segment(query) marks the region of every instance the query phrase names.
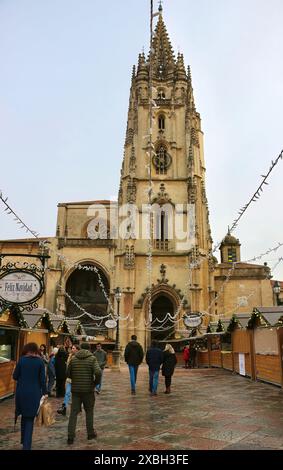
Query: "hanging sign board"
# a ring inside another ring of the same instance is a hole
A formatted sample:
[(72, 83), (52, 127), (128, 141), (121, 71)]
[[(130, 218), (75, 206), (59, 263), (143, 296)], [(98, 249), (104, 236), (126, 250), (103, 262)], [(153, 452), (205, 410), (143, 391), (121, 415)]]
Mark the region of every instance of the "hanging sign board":
[(118, 323), (114, 320), (108, 320), (105, 322), (105, 326), (110, 329), (112, 329), (116, 328), (117, 324)]
[(241, 375), (245, 376), (246, 375), (245, 368), (245, 354), (239, 353), (239, 371), (240, 375)]
[(39, 297), (43, 289), (42, 282), (37, 276), (32, 273), (26, 272), (19, 270), (15, 270), (0, 276), (0, 300), (13, 304), (19, 304), (17, 305), (25, 304), (31, 302)]
[(188, 314), (183, 317), (183, 321), (186, 327), (187, 326), (189, 328), (196, 328), (202, 324), (202, 317), (200, 314), (196, 313), (192, 314)]

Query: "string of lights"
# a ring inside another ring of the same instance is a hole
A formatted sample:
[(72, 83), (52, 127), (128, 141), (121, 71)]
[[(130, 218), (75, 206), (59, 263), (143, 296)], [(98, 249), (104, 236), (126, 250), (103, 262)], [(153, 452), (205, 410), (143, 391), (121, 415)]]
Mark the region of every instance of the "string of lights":
[[(237, 264), (257, 261), (268, 255), (272, 252), (275, 252), (283, 246), (283, 242), (278, 242), (276, 246), (267, 250), (259, 255), (241, 262), (234, 262), (225, 279), (217, 295), (206, 310), (202, 312), (205, 315), (214, 316), (208, 312), (211, 306), (222, 294), (226, 285), (229, 281), (234, 270)], [(0, 191), (0, 200), (4, 203), (7, 214), (14, 216), (14, 220), (24, 229), (30, 233), (36, 238), (39, 238), (39, 234), (29, 228), (29, 227), (17, 214), (14, 210), (7, 202), (8, 198), (3, 197), (3, 193)], [(82, 307), (65, 291), (61, 285), (58, 286), (64, 291), (64, 294), (83, 314), (72, 318), (75, 319), (79, 319), (85, 315), (89, 316), (92, 320), (99, 320), (113, 317), (112, 309), (108, 315), (96, 317), (88, 312)], [(85, 266), (78, 263), (73, 263), (64, 255), (54, 250), (60, 259), (66, 264), (68, 268), (75, 268), (95, 272), (99, 275), (100, 274), (98, 270), (95, 266)], [(183, 307), (183, 303), (185, 299), (185, 295), (184, 295), (176, 312), (174, 315), (167, 313), (164, 318), (160, 320), (156, 317), (152, 322), (152, 327), (155, 322), (160, 323), (162, 327), (169, 318), (172, 323), (180, 322), (179, 315)], [(191, 284), (191, 270), (199, 266), (205, 260), (203, 259), (193, 263), (189, 263), (188, 267), (190, 271), (189, 279), (186, 285), (187, 291)], [(104, 295), (108, 297), (102, 279), (100, 279), (100, 287), (105, 291)], [(48, 240), (40, 240), (40, 246), (43, 247), (47, 246)], [(279, 263), (283, 261), (283, 257), (280, 257), (272, 269), (275, 270)], [(126, 317), (119, 317), (123, 321), (129, 320), (129, 315)], [(48, 270), (52, 274), (51, 268), (45, 267), (45, 270)], [(145, 326), (148, 327), (151, 322), (145, 322)], [(238, 308), (238, 303), (235, 308)], [(206, 255), (207, 258), (210, 255)]]
[[(263, 179), (247, 203), (238, 211), (238, 215), (233, 222), (231, 227), (230, 228), (230, 233), (232, 233), (238, 225), (238, 224), (240, 220), (251, 205), (251, 204), (256, 202), (260, 197), (261, 196), (265, 186), (269, 184), (267, 181), (270, 175), (280, 160), (282, 160), (283, 156), (283, 150), (282, 150), (276, 159), (271, 161), (271, 165), (266, 175), (260, 175)], [(221, 244), (223, 240), (220, 242), (214, 247), (213, 252), (214, 252), (218, 249)]]

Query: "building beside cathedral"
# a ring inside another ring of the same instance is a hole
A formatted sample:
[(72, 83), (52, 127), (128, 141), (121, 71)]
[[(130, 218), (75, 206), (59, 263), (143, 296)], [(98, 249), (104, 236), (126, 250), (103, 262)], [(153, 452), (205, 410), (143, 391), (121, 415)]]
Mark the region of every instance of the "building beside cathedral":
[[(85, 312), (81, 319), (89, 335), (102, 334), (107, 337), (115, 337), (115, 330), (106, 329), (105, 321), (116, 312), (114, 290), (118, 285), (122, 289), (120, 329), (120, 340), (123, 348), (133, 333), (143, 345), (147, 346), (151, 340), (181, 339), (188, 336), (183, 320), (185, 314), (195, 312), (203, 313), (203, 325), (218, 318), (230, 317), (233, 313), (251, 311), (254, 306), (273, 306), (273, 296), (268, 267), (241, 262), (239, 241), (228, 233), (220, 247), (221, 263), (214, 257), (205, 182), (206, 174), (201, 119), (195, 105), (190, 68), (185, 68), (183, 55), (179, 53), (175, 56), (168, 36), (161, 7), (153, 41), (151, 77), (148, 59), (143, 52), (139, 55), (137, 68), (133, 67), (124, 153), (121, 170), (118, 204), (107, 200), (59, 203), (56, 236), (48, 239), (42, 248), (38, 239), (6, 240), (0, 242), (0, 253), (37, 254), (41, 249), (49, 253), (45, 293), (38, 304), (54, 312), (77, 318)], [(149, 201), (149, 190), (152, 203), (160, 208), (152, 223), (157, 227), (158, 236), (153, 239), (151, 249), (147, 237), (136, 236), (137, 224), (141, 227), (143, 212)], [(170, 238), (167, 233), (172, 227), (176, 228), (176, 213), (186, 229), (190, 224), (193, 208), (194, 242), (190, 247), (181, 244), (174, 233)], [(129, 209), (120, 215), (119, 224), (126, 223), (133, 207), (135, 224), (127, 226), (128, 236), (122, 237), (113, 230), (110, 223), (122, 206)], [(153, 105), (152, 139), (149, 141), (150, 110)], [(150, 100), (150, 79), (153, 86), (152, 104)], [(149, 171), (152, 183), (149, 187)], [(165, 214), (165, 205), (170, 215)]]

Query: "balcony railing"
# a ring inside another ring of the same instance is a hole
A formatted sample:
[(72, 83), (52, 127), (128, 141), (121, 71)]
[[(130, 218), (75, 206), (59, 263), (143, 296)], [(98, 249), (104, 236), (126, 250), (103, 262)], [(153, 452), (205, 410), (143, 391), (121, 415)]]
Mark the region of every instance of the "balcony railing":
[(165, 251), (169, 251), (170, 249), (170, 244), (169, 240), (155, 240), (154, 243), (154, 248), (157, 250)]

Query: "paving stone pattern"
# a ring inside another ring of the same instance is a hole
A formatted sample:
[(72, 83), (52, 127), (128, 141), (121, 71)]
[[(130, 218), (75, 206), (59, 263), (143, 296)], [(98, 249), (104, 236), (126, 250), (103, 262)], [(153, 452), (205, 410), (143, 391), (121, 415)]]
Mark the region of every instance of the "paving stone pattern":
[[(250, 380), (220, 369), (201, 369), (187, 370), (179, 367), (174, 374), (171, 396), (164, 394), (164, 378), (160, 376), (160, 383), (157, 397), (150, 397), (148, 390), (148, 375), (146, 366), (142, 366), (139, 371), (136, 396), (131, 394), (127, 367), (122, 367), (121, 373), (105, 369), (102, 393), (96, 398), (95, 415), (95, 426), (98, 436), (96, 440), (87, 441), (84, 412), (79, 415), (75, 443), (71, 446), (67, 446), (67, 429), (69, 409), (66, 418), (57, 414), (56, 410), (62, 403), (61, 399), (49, 398), (55, 412), (56, 423), (50, 427), (36, 427), (33, 436), (33, 449), (54, 450), (58, 449), (117, 450), (187, 450), (194, 449), (198, 450), (283, 449), (283, 391), (278, 387)], [(0, 450), (20, 449), (20, 417), (14, 433), (14, 398), (5, 400), (0, 403)]]

